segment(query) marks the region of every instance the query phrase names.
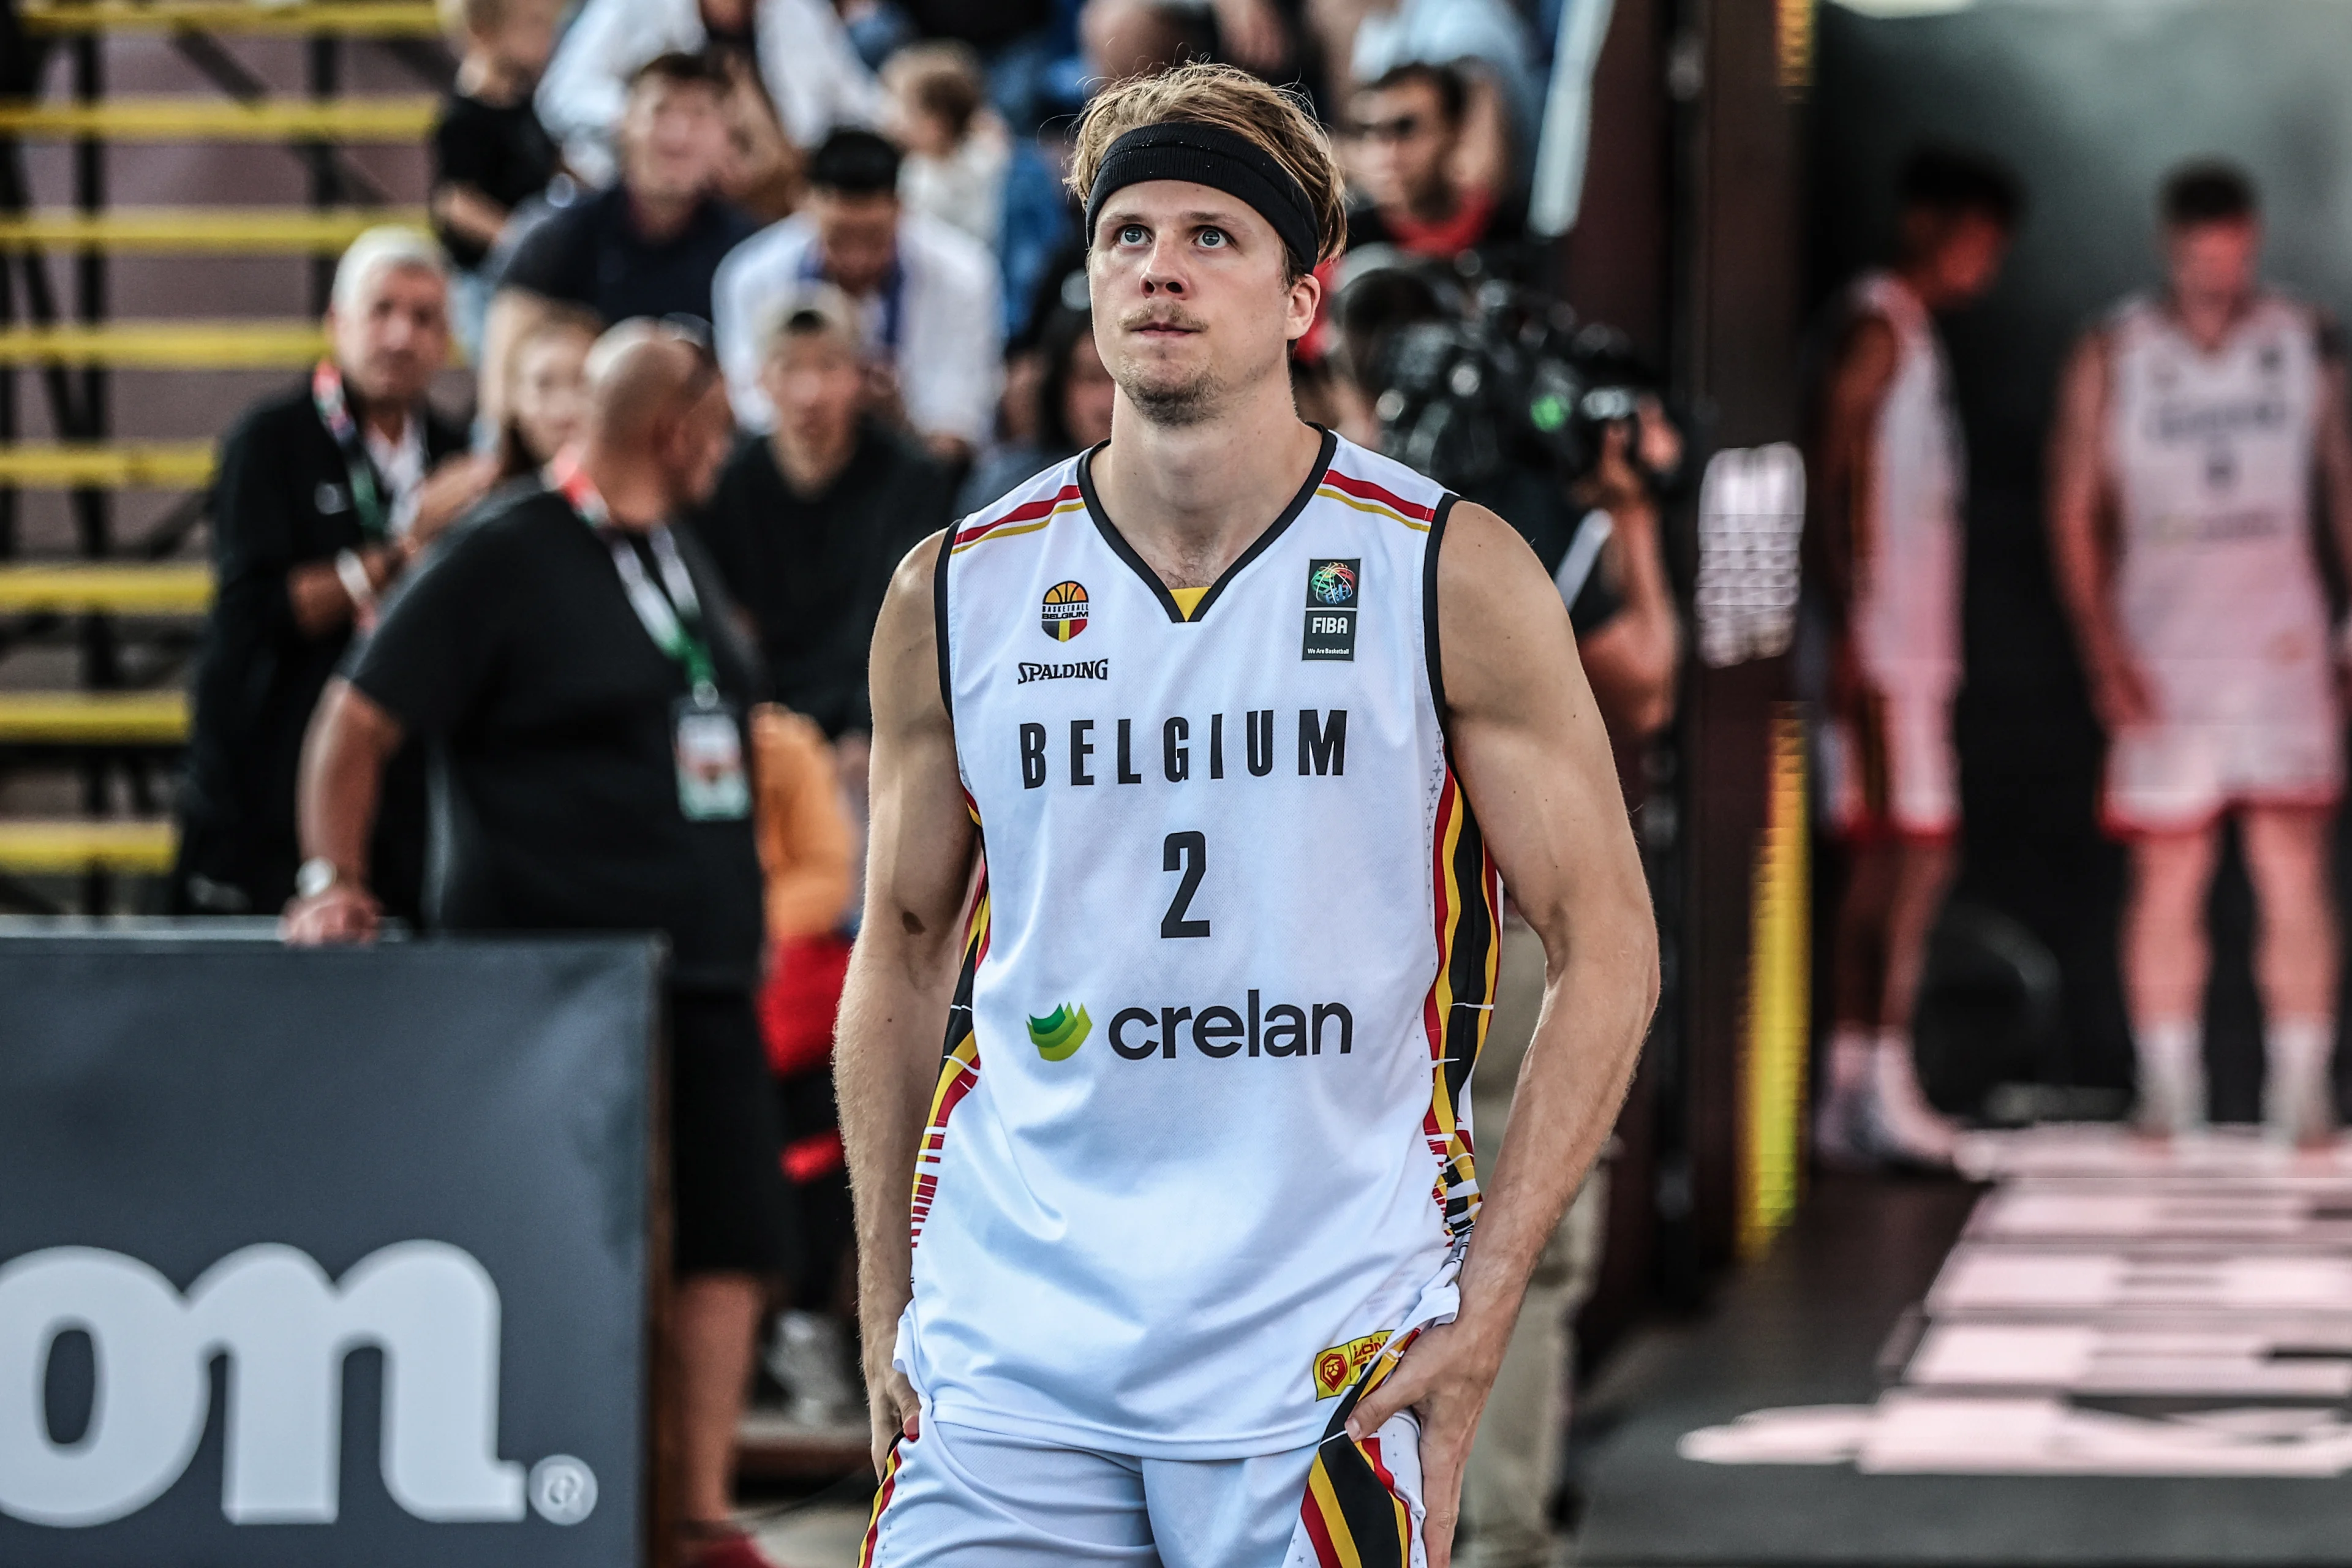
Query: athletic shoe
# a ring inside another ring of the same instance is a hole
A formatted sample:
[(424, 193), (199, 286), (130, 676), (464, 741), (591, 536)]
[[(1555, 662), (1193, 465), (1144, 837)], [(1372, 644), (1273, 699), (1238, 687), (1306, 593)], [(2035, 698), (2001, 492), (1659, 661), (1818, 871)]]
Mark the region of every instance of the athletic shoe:
[(749, 1533), (736, 1529), (713, 1532), (690, 1542), (685, 1561), (687, 1568), (782, 1568), (765, 1554)]
[(866, 1411), (862, 1390), (850, 1375), (850, 1342), (844, 1325), (829, 1315), (790, 1310), (779, 1315), (775, 1332), (765, 1356), (766, 1369), (788, 1394), (787, 1415), (796, 1425), (819, 1428), (866, 1424)]
[(1851, 1026), (1841, 1026), (1832, 1036), (1828, 1066), (1813, 1122), (1814, 1152), (1824, 1165), (1836, 1170), (1873, 1169), (1878, 1163), (1865, 1139), (1873, 1047), (1866, 1037)]
[(1958, 1149), (1958, 1127), (1931, 1108), (1918, 1084), (1908, 1038), (1894, 1037), (1882, 1040), (1874, 1053), (1871, 1079), (1863, 1112), (1863, 1145), (1882, 1161), (1949, 1170)]

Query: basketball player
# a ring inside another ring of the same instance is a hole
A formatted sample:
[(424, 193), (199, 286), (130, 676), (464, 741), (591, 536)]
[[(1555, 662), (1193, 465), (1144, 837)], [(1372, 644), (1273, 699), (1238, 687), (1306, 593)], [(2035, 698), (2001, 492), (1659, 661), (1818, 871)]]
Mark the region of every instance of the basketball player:
[(1816, 428), (1814, 561), (1822, 570), (1840, 637), (1822, 752), (1833, 828), (1849, 847), (1848, 874), (1832, 941), (1831, 1055), (1816, 1121), (1816, 1150), (1831, 1163), (1949, 1163), (1955, 1130), (1928, 1106), (1916, 1076), (1911, 1023), (1928, 932), (1948, 884), (1959, 814), (1950, 709), (1959, 677), (1963, 456), (1946, 361), (1933, 317), (1977, 300), (1992, 285), (2020, 215), (2021, 195), (2008, 172), (1977, 155), (1929, 148), (1911, 156), (1899, 184), (1896, 265), (1859, 278), (1844, 300), (1846, 325), (1826, 377)]
[[(1087, 206), (1094, 331), (1118, 392), (1109, 441), (1041, 475), (908, 557), (877, 628), (870, 892), (841, 1022), (838, 1075), (860, 1226), (861, 1294), (880, 1488), (865, 1561), (891, 1568), (1167, 1563), (1171, 1568), (1447, 1563), (1463, 1461), (1533, 1262), (1611, 1126), (1656, 994), (1655, 929), (1607, 749), (1558, 590), (1503, 520), (1297, 417), (1286, 360), (1319, 300), (1312, 268), (1342, 243), (1339, 177), (1323, 134), (1292, 99), (1229, 68), (1194, 64), (1098, 95), (1079, 129), (1071, 182)], [(1550, 986), (1499, 1162), (1475, 1162), (1465, 1092), (1494, 986), (1498, 871), (1545, 942)]]
[(2223, 816), (2235, 814), (2259, 909), (2257, 976), (2266, 1018), (2265, 1123), (2281, 1139), (2323, 1142), (2330, 1133), (2338, 934), (2329, 884), (2330, 820), (2342, 786), (2341, 730), (2327, 605), (2315, 549), (2311, 498), (2317, 479), (2338, 552), (2352, 553), (2352, 433), (2347, 430), (2345, 360), (2334, 324), (2309, 305), (2262, 286), (2256, 273), (2262, 232), (2251, 182), (2228, 165), (2199, 163), (2168, 177), (2160, 202), (2168, 287), (2161, 296), (2129, 298), (2080, 341), (2063, 372), (2051, 465), (2053, 559), (2099, 716), (2110, 737), (2103, 813), (2130, 848), (2132, 878), (2123, 919), (2122, 956), (2139, 1070), (2140, 1123), (2150, 1131), (2175, 1134), (2206, 1116), (2201, 1025), (2209, 958), (2203, 915)]

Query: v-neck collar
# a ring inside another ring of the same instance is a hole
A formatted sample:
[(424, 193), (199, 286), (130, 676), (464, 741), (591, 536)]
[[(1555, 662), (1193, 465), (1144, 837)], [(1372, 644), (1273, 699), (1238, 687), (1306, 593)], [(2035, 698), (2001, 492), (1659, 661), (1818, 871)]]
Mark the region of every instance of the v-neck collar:
[(1076, 465), (1077, 483), (1088, 514), (1105, 542), (1150, 589), (1173, 624), (1197, 623), (1202, 620), (1228, 584), (1286, 531), (1316, 493), (1336, 452), (1337, 437), (1330, 429), (1316, 426), (1321, 436), (1320, 448), (1307, 478), (1285, 509), (1208, 588), (1188, 617), (1163, 581), (1118, 531), (1098, 498), (1092, 477), (1092, 461), (1109, 443), (1102, 442), (1084, 454)]

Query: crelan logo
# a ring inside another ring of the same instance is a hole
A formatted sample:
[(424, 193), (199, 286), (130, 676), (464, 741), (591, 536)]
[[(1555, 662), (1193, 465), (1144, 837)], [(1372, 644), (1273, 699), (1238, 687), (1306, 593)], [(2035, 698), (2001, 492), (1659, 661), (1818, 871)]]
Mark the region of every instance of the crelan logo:
[(1090, 1034), (1091, 1021), (1083, 1005), (1074, 1009), (1065, 1003), (1044, 1017), (1030, 1016), (1026, 1021), (1030, 1039), (1045, 1060), (1054, 1062), (1066, 1060), (1075, 1054)]
[[(308, 1254), (277, 1243), (246, 1247), (208, 1268), (184, 1295), (145, 1262), (111, 1251), (68, 1246), (29, 1253), (0, 1266), (0, 1513), (39, 1526), (99, 1527), (138, 1512), (166, 1492), (191, 1464), (207, 1426), (213, 1355), (228, 1358), (222, 1511), (236, 1525), (332, 1523), (338, 1517), (343, 1358), (368, 1346), (383, 1352), (382, 1475), (389, 1497), (410, 1516), (432, 1522), (511, 1522), (525, 1519), (527, 1503), (553, 1523), (578, 1523), (594, 1508), (595, 1477), (580, 1460), (553, 1455), (531, 1469), (497, 1457), (501, 1303), (493, 1279), (470, 1254), (445, 1243), (412, 1239), (369, 1254), (335, 1283)], [(72, 1443), (58, 1442), (44, 1403), (48, 1363), (58, 1336), (78, 1331), (89, 1336), (97, 1369), (88, 1428)]]

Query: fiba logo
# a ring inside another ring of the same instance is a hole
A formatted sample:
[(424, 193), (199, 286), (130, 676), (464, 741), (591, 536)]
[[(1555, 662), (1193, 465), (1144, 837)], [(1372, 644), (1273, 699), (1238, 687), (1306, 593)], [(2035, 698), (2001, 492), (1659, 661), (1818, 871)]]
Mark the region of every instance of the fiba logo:
[(1309, 589), (1312, 601), (1318, 605), (1328, 607), (1344, 606), (1354, 603), (1357, 591), (1356, 563), (1352, 561), (1325, 560), (1315, 563), (1309, 576)]
[[(596, 1478), (583, 1461), (558, 1454), (531, 1468), (497, 1457), (501, 1306), (495, 1282), (474, 1257), (448, 1244), (414, 1239), (376, 1250), (334, 1283), (305, 1252), (273, 1243), (243, 1247), (207, 1269), (184, 1295), (152, 1267), (120, 1253), (70, 1246), (33, 1252), (0, 1266), (0, 1513), (35, 1525), (83, 1529), (128, 1518), (165, 1494), (191, 1464), (207, 1426), (212, 1356), (227, 1356), (222, 1512), (234, 1524), (331, 1523), (338, 1518), (342, 1362), (352, 1350), (377, 1347), (383, 1354), (382, 1475), (389, 1497), (411, 1517), (433, 1522), (514, 1522), (533, 1508), (552, 1523), (579, 1523), (595, 1505)], [(86, 1430), (64, 1443), (50, 1428), (44, 1390), (57, 1339), (74, 1331), (89, 1336), (97, 1373)]]
[(1041, 606), (1041, 626), (1045, 634), (1057, 641), (1067, 642), (1081, 634), (1087, 628), (1090, 603), (1085, 586), (1075, 581), (1063, 581), (1045, 591)]

